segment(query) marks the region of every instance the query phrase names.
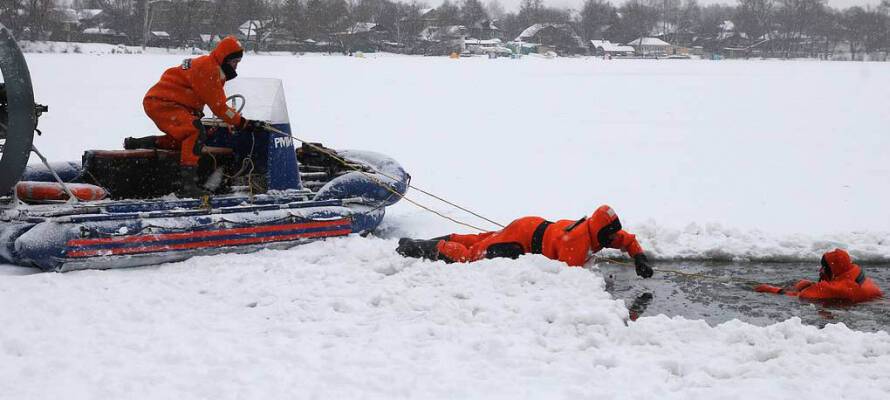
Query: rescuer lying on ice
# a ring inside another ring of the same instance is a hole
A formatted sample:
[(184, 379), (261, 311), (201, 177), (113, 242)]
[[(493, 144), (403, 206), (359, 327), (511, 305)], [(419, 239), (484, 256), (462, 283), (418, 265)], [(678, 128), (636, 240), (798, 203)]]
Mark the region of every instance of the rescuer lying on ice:
[(551, 222), (539, 217), (530, 216), (517, 219), (500, 231), (477, 234), (453, 234), (428, 240), (400, 239), (396, 251), (403, 256), (449, 262), (471, 262), (486, 258), (508, 257), (515, 258), (525, 253), (541, 254), (548, 258), (564, 262), (571, 266), (581, 266), (587, 261), (589, 252), (596, 253), (605, 247), (619, 249), (628, 253), (634, 259), (637, 275), (646, 278), (651, 277), (653, 272), (643, 251), (634, 235), (623, 230), (617, 215), (611, 207), (603, 204), (591, 216), (577, 221), (565, 220)]
[(177, 194), (183, 197), (197, 197), (205, 194), (197, 185), (197, 165), (206, 137), (206, 132), (200, 121), (205, 105), (209, 106), (214, 115), (239, 130), (249, 132), (258, 128), (262, 124), (244, 118), (235, 110), (226, 105), (226, 95), (223, 88), (225, 82), (237, 76), (236, 69), (243, 55), (243, 50), (239, 42), (233, 37), (229, 36), (222, 40), (209, 55), (184, 60), (181, 65), (167, 69), (156, 84), (146, 94), (143, 101), (144, 111), (166, 135), (161, 137), (127, 138), (124, 145), (125, 149), (142, 148), (160, 148), (180, 151), (180, 169), (181, 187)]
[(810, 300), (844, 300), (856, 303), (871, 300), (882, 296), (882, 292), (873, 280), (867, 277), (860, 266), (852, 263), (849, 254), (840, 248), (824, 254), (821, 259), (821, 268), (819, 272), (819, 282), (814, 282), (804, 279), (788, 289), (766, 284), (762, 284), (755, 287), (755, 291), (769, 293), (784, 294)]

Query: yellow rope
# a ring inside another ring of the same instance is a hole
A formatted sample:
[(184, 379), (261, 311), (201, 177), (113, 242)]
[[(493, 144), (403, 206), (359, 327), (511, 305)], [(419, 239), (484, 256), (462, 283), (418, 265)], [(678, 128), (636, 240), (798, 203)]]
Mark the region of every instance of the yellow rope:
[[(352, 165), (347, 161), (332, 151), (301, 139), (278, 129), (266, 123), (264, 128), (276, 133), (288, 136), (333, 158), (348, 168), (363, 174), (369, 178), (379, 186), (402, 199), (420, 208), (435, 214), (454, 223), (484, 232), (489, 231), (458, 220), (443, 214), (411, 199), (393, 189), (388, 185), (382, 182), (376, 177)], [(459, 209), (469, 213), (493, 224), (503, 228), (504, 226), (467, 209), (439, 197), (416, 187), (412, 185), (408, 184), (409, 187)], [(375, 169), (375, 172), (396, 182), (400, 180)]]

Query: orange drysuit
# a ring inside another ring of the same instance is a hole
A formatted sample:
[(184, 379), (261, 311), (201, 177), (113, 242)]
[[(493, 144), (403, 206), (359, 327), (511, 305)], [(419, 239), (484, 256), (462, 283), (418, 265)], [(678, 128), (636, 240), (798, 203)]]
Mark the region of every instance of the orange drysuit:
[(882, 296), (881, 290), (871, 278), (866, 277), (861, 267), (853, 263), (848, 253), (841, 249), (836, 249), (823, 255), (819, 281), (815, 283), (805, 279), (800, 281), (788, 290), (776, 286), (764, 284), (756, 286), (754, 291), (788, 295), (810, 300), (844, 300), (856, 303), (871, 300)]
[(226, 97), (223, 86), (227, 78), (222, 66), (227, 57), (244, 53), (240, 43), (233, 37), (229, 36), (222, 40), (209, 55), (184, 60), (182, 65), (167, 69), (156, 84), (146, 94), (142, 103), (146, 113), (167, 136), (158, 140), (158, 147), (173, 149), (179, 148), (181, 152), (181, 164), (187, 166), (197, 166), (199, 156), (192, 151), (199, 132), (193, 121), (201, 118), (206, 104), (217, 117), (234, 126), (241, 127), (244, 123), (242, 116), (226, 104)]
[(608, 205), (602, 205), (591, 216), (578, 221), (566, 220), (550, 222), (538, 217), (525, 217), (515, 220), (500, 231), (466, 235), (452, 234), (437, 243), (439, 255), (456, 262), (471, 262), (484, 258), (516, 256), (527, 253), (541, 254), (551, 259), (562, 261), (571, 266), (582, 266), (587, 260), (589, 251), (596, 253), (605, 247), (620, 249), (633, 257), (644, 253), (634, 235), (622, 230), (617, 214)]

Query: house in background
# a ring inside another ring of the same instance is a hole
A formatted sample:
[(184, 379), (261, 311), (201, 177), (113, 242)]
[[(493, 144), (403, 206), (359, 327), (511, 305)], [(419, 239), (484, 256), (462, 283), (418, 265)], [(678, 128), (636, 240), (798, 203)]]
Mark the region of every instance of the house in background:
[[(517, 42), (534, 44), (540, 54), (551, 50), (560, 55), (568, 55), (587, 54), (589, 50), (588, 47), (577, 33), (567, 24), (539, 23), (531, 26), (522, 31), (518, 37), (513, 41)], [(525, 52), (526, 46), (523, 45), (521, 50)]]
[(469, 28), (469, 37), (474, 39), (487, 40), (495, 39), (504, 40), (506, 34), (500, 28), (495, 25), (495, 20), (488, 19), (476, 22), (473, 26)]
[(165, 31), (151, 31), (148, 38), (147, 43), (149, 46), (160, 47), (170, 47), (172, 43), (170, 34)]
[(641, 37), (627, 43), (626, 46), (634, 46), (637, 55), (652, 56), (664, 56), (672, 54), (672, 45), (660, 39), (653, 37)]
[(601, 56), (631, 56), (635, 54), (635, 50), (633, 46), (621, 45), (617, 43), (612, 43), (607, 40), (590, 40), (594, 55)]
[(468, 29), (462, 25), (452, 25), (448, 26), (428, 26), (422, 30), (418, 36), (417, 42), (411, 52), (413, 54), (436, 55), (447, 55), (453, 53), (463, 53), (466, 49), (465, 41), (467, 37)]
[[(44, 32), (45, 37), (31, 38), (37, 40), (76, 41), (101, 42), (106, 37), (116, 43), (120, 43), (121, 37), (117, 32), (104, 28), (109, 21), (110, 16), (101, 9), (87, 9), (77, 10), (70, 8), (56, 8), (51, 10), (52, 15), (58, 22), (52, 31)], [(30, 37), (26, 27), (23, 37)]]
[(483, 55), (489, 55), (489, 57), (497, 57), (501, 56), (508, 57), (513, 55), (513, 51), (509, 48), (505, 46), (503, 42), (499, 39), (495, 38), (496, 39), (466, 39), (465, 41), (466, 51), (472, 54)]
[(335, 33), (334, 36), (338, 38), (347, 53), (351, 53), (356, 51), (369, 52), (374, 52), (378, 51), (382, 43), (388, 39), (389, 31), (382, 25), (370, 22), (357, 22), (342, 32)]
[(53, 10), (55, 18), (58, 22), (58, 26), (49, 35), (49, 39), (56, 41), (71, 41), (79, 37), (79, 33), (80, 19), (77, 11), (69, 8), (58, 8)]
[(127, 44), (129, 41), (129, 37), (124, 33), (106, 28), (87, 28), (82, 31), (81, 41), (99, 43), (120, 44)]
[(245, 51), (250, 50), (256, 51), (261, 49), (263, 44), (271, 32), (272, 20), (269, 19), (265, 20), (247, 20), (238, 27), (238, 32), (235, 37), (241, 42)]

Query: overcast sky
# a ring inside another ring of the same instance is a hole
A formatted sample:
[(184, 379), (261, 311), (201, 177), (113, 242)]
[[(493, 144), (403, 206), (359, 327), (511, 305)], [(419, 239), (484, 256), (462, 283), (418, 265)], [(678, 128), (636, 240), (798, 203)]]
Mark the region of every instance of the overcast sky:
[[(862, 6), (869, 5), (876, 5), (880, 4), (880, 0), (828, 0), (828, 5), (832, 7), (841, 9), (856, 5)], [(569, 8), (580, 9), (586, 0), (544, 0), (544, 4), (548, 6), (568, 7)], [(503, 5), (506, 11), (517, 11), (522, 0), (497, 0)], [(734, 5), (738, 2), (734, 0), (698, 0), (699, 5), (718, 4), (723, 4)], [(437, 6), (442, 3), (442, 0), (425, 0), (431, 6)], [(610, 0), (615, 5), (624, 4), (624, 0)], [(449, 0), (453, 3), (461, 4), (463, 0)], [(483, 4), (487, 4), (489, 0), (480, 0)]]

